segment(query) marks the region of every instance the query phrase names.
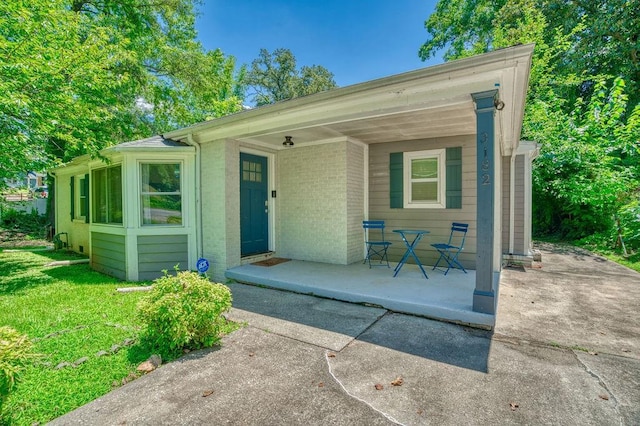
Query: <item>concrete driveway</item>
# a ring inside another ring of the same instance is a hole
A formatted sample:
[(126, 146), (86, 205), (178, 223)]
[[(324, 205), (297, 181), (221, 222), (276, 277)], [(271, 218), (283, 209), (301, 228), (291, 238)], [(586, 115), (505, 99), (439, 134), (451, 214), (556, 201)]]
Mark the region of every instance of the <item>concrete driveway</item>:
[(108, 425), (129, 424), (356, 425), (396, 424), (417, 425), (564, 424), (569, 425), (640, 424), (640, 275), (587, 252), (544, 245), (542, 264), (525, 271), (506, 269), (501, 280), (501, 295), (495, 334), (375, 308), (233, 283), (234, 308), (230, 316), (249, 325), (225, 338), (220, 348), (192, 353), (118, 389), (52, 422), (56, 425), (77, 424)]

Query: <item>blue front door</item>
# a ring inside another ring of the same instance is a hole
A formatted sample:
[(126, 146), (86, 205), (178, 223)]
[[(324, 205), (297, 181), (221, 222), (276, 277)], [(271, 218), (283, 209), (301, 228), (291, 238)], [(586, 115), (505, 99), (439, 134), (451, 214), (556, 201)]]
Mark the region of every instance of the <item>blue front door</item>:
[(250, 154), (240, 153), (240, 193), (241, 237), (241, 255), (244, 256), (267, 252), (268, 248), (268, 205), (267, 158)]

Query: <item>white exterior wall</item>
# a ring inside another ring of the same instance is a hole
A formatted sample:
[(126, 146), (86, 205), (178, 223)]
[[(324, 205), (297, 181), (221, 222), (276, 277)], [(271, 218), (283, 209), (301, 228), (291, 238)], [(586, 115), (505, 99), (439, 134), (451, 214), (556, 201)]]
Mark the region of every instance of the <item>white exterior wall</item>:
[[(68, 233), (68, 237), (69, 249), (84, 254), (90, 255), (90, 225), (83, 220), (75, 219), (71, 220), (71, 198), (70, 183), (73, 176), (88, 174), (88, 167), (86, 168), (70, 168), (62, 173), (57, 173), (55, 181), (55, 213), (56, 223), (55, 232), (58, 233), (64, 232)], [(63, 237), (62, 241), (66, 241)]]
[(364, 145), (349, 142), (347, 146), (347, 263), (354, 263), (363, 260), (364, 234), (363, 236), (362, 222), (365, 218), (365, 170), (368, 169), (366, 150)]
[(240, 265), (239, 161), (239, 151), (234, 141), (219, 140), (204, 144), (201, 148), (202, 161), (201, 166), (201, 175), (202, 235), (203, 255), (210, 263), (209, 275), (218, 281), (224, 280), (224, 274), (227, 268)]
[(276, 221), (276, 251), (279, 256), (302, 260), (341, 264), (347, 264), (354, 260), (349, 253), (349, 240), (355, 237), (347, 232), (349, 223), (354, 221), (354, 213), (349, 217), (347, 184), (348, 168), (348, 147), (351, 143), (346, 141), (288, 149), (279, 152), (277, 158), (277, 188), (278, 210)]

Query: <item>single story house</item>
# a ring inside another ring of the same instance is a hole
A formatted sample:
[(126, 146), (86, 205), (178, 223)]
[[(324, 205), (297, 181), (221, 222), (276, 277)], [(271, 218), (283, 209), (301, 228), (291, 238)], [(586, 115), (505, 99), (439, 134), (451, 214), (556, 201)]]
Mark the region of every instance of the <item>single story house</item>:
[[(447, 240), (452, 221), (469, 223), (469, 231), (461, 262), (477, 274), (472, 309), (493, 314), (497, 298), (496, 285), (504, 255), (524, 259), (531, 257), (531, 162), (537, 152), (536, 144), (519, 141), (534, 45), (520, 45), (443, 64), (257, 108), (197, 124), (154, 137), (112, 146), (101, 153), (108, 161), (82, 156), (51, 172), (55, 178), (56, 232), (67, 232), (70, 249), (90, 255), (92, 268), (125, 280), (151, 280), (178, 263), (181, 269), (194, 269), (199, 258), (209, 259), (213, 279), (224, 280), (226, 270), (251, 260), (272, 256), (344, 265), (364, 261), (363, 219), (384, 219), (390, 229), (429, 229), (431, 241)], [(412, 173), (412, 165), (426, 162), (436, 172), (420, 183)], [(427, 243), (416, 250), (424, 264), (434, 264), (437, 254)], [(399, 240), (390, 248), (390, 259), (398, 261), (405, 249)]]

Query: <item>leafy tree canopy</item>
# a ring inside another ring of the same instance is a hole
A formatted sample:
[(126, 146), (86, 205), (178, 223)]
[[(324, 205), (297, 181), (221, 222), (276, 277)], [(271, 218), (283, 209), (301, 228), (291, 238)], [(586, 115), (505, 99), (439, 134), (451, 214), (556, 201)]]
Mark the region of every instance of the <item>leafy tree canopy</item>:
[(96, 154), (102, 148), (120, 142), (148, 136), (239, 110), (243, 99), (243, 89), (237, 82), (242, 79), (235, 68), (234, 58), (225, 56), (219, 51), (206, 51), (195, 39), (195, 0), (8, 0), (0, 3), (0, 150), (0, 178), (29, 170), (43, 170), (84, 153)]
[(259, 57), (252, 62), (251, 67), (246, 76), (246, 83), (253, 91), (253, 101), (259, 106), (270, 104), (280, 101), (324, 91), (337, 87), (332, 73), (320, 65), (304, 66), (298, 70), (296, 66), (296, 60), (290, 49), (277, 49), (272, 52), (261, 48)]
[(473, 55), (521, 43), (536, 43), (523, 128), (523, 138), (542, 143), (540, 158), (534, 163), (534, 230), (538, 233), (557, 233), (572, 238), (580, 238), (596, 233), (604, 235), (611, 231), (614, 217), (620, 213), (629, 219), (624, 225), (631, 237), (635, 235), (640, 249), (640, 231), (638, 197), (640, 182), (640, 80), (638, 16), (640, 9), (640, 0), (608, 0), (604, 2), (553, 0), (441, 0), (424, 24), (429, 36), (418, 52), (423, 61), (442, 49), (446, 60)]

